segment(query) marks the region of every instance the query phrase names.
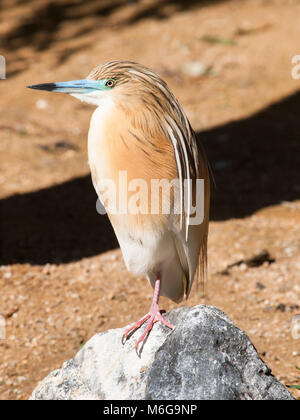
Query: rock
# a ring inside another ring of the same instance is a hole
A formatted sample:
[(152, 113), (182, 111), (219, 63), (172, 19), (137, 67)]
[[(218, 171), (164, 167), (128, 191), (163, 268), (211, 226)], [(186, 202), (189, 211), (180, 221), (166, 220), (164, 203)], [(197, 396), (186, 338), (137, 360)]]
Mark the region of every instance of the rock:
[(172, 331), (157, 322), (142, 350), (140, 359), (136, 354), (134, 345), (141, 330), (137, 332), (122, 347), (121, 338), (125, 328), (112, 330), (97, 334), (89, 340), (76, 356), (63, 364), (62, 368), (51, 373), (41, 382), (33, 392), (31, 399), (38, 400), (59, 399), (64, 400), (91, 399), (96, 400), (133, 399), (162, 400), (182, 399), (201, 400), (206, 399), (239, 400), (248, 399), (293, 400), (292, 394), (272, 375), (270, 370), (260, 358), (246, 334), (237, 327), (233, 323), (223, 312), (212, 306), (201, 305), (191, 308), (181, 308), (173, 310), (164, 316), (177, 327)]

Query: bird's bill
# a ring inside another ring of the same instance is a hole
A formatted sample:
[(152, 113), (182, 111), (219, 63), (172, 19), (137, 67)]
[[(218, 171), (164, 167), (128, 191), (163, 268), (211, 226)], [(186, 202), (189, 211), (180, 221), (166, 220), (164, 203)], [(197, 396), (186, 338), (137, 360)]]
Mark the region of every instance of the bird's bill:
[(40, 84), (28, 86), (28, 88), (32, 89), (66, 93), (70, 94), (87, 93), (97, 90), (99, 90), (100, 86), (99, 81), (93, 80), (84, 79), (80, 80), (70, 81), (65, 82), (51, 83)]

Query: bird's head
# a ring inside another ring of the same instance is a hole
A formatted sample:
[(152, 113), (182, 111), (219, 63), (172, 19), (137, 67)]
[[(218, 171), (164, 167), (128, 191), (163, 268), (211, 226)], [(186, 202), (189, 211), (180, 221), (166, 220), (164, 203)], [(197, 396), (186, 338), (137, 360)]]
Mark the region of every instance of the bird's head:
[(100, 65), (93, 69), (86, 79), (72, 81), (53, 83), (49, 83), (33, 85), (27, 87), (34, 89), (66, 93), (71, 95), (83, 101), (99, 106), (105, 101), (118, 98), (119, 101), (124, 103), (134, 98), (135, 102), (139, 97), (142, 101), (144, 96), (152, 96), (153, 100), (165, 97), (170, 94), (166, 83), (156, 74), (149, 69), (139, 64), (128, 61), (114, 61)]

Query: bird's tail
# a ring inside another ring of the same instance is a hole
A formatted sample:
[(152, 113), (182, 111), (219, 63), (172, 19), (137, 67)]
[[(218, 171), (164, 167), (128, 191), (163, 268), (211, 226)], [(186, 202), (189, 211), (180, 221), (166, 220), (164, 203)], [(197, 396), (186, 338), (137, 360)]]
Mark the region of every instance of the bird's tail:
[(202, 238), (201, 243), (198, 263), (195, 275), (196, 282), (197, 286), (202, 292), (202, 297), (206, 296), (207, 292), (206, 288), (207, 286), (207, 250), (208, 238), (209, 224), (210, 202), (210, 176), (214, 182), (212, 171), (204, 149), (201, 143), (198, 141), (198, 148), (200, 157), (199, 162), (199, 171), (200, 177), (204, 179), (204, 217), (203, 221), (201, 225), (201, 234)]

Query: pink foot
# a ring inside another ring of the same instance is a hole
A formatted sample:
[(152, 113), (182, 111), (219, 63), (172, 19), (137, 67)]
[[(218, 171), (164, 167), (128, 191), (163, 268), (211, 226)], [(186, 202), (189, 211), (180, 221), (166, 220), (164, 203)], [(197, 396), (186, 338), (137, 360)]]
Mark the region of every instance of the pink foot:
[(122, 337), (122, 343), (124, 344), (128, 338), (128, 337), (132, 331), (132, 333), (142, 325), (148, 320), (147, 325), (144, 332), (139, 338), (136, 343), (135, 347), (138, 355), (139, 356), (138, 350), (140, 343), (144, 344), (145, 340), (153, 327), (154, 323), (159, 321), (168, 327), (172, 329), (175, 327), (167, 321), (162, 315), (163, 311), (160, 310), (158, 304), (153, 302), (149, 312), (125, 331)]

